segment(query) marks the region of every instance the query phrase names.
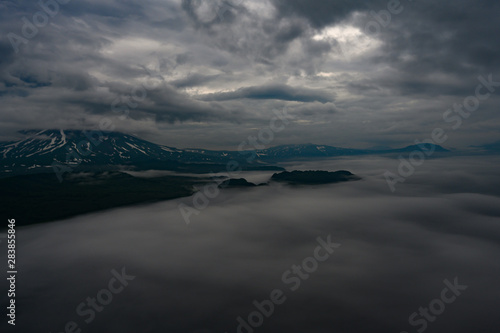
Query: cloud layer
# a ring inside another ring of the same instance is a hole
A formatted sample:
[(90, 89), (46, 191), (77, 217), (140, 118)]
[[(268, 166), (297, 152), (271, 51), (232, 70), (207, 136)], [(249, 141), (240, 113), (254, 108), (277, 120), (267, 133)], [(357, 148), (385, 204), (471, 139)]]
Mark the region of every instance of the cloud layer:
[[(348, 169), (363, 177), (363, 181), (315, 187), (271, 186), (245, 190), (225, 190), (187, 228), (177, 208), (179, 202), (190, 202), (189, 198), (140, 207), (126, 208), (18, 230), (19, 256), (22, 263), (22, 274), (18, 274), (19, 330), (62, 331), (66, 322), (75, 320), (83, 330), (99, 333), (114, 330), (122, 332), (236, 332), (238, 315), (246, 318), (255, 309), (252, 302), (265, 300), (273, 289), (283, 289), (287, 299), (260, 328), (260, 332), (292, 331), (309, 332), (417, 332), (408, 322), (408, 317), (440, 296), (445, 278), (451, 281), (456, 277), (469, 288), (433, 322), (429, 322), (428, 332), (494, 332), (498, 326), (497, 311), (499, 300), (498, 266), (500, 231), (498, 223), (500, 215), (498, 161), (459, 158), (430, 160), (394, 194), (390, 192), (381, 173), (394, 164), (394, 159), (341, 159), (293, 166), (299, 169)], [(75, 311), (78, 304), (107, 287), (113, 269), (122, 269), (137, 277), (88, 325)], [(294, 291), (282, 279), (282, 274), (314, 253), (318, 237), (326, 238), (329, 234), (340, 247)]]

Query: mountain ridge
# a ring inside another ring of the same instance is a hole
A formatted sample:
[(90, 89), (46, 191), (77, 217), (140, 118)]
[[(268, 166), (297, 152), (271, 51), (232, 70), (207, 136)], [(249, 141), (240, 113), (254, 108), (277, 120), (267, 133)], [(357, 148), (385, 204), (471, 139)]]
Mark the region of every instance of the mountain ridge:
[[(20, 174), (52, 171), (54, 166), (78, 169), (95, 169), (110, 168), (115, 170), (123, 168), (148, 169), (159, 169), (188, 172), (219, 172), (231, 161), (236, 161), (239, 165), (249, 170), (279, 170), (283, 168), (276, 168), (276, 163), (296, 159), (314, 159), (343, 156), (369, 155), (399, 153), (420, 149), (415, 145), (398, 149), (380, 150), (359, 149), (336, 147), (326, 145), (302, 144), (283, 145), (262, 149), (238, 151), (199, 149), (194, 148), (180, 149), (147, 141), (136, 136), (119, 132), (108, 132), (104, 133), (96, 131), (51, 129), (45, 130), (27, 130), (19, 132), (30, 136), (18, 141), (0, 142), (0, 155), (2, 159), (0, 170), (3, 174)], [(450, 151), (438, 145), (431, 145), (434, 150), (441, 153)]]

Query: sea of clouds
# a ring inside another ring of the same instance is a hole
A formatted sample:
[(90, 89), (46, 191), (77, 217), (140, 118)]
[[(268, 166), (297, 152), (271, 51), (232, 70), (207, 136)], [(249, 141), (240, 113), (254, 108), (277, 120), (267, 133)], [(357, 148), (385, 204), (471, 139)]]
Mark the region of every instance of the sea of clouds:
[[(189, 198), (118, 209), (17, 229), (18, 291), (16, 298), (18, 312), (16, 328), (6, 326), (5, 331), (28, 332), (64, 332), (68, 322), (74, 322), (82, 332), (183, 332), (187, 333), (238, 332), (239, 316), (246, 321), (257, 308), (253, 303), (268, 300), (273, 290), (281, 290), (286, 298), (258, 327), (240, 328), (242, 332), (294, 332), (454, 332), (499, 332), (498, 307), (500, 303), (500, 175), (498, 168), (500, 157), (455, 157), (428, 160), (392, 194), (382, 173), (398, 165), (395, 159), (362, 157), (285, 164), (288, 170), (348, 170), (362, 177), (360, 181), (318, 186), (289, 186), (278, 184), (256, 188), (223, 190), (200, 215), (193, 217), (189, 226), (185, 224), (177, 208), (180, 202), (191, 203)], [(114, 269), (119, 272), (123, 269), (133, 278), (88, 324), (76, 310), (79, 305), (108, 287)], [(339, 247), (292, 290), (293, 283), (284, 281), (283, 274), (312, 256), (320, 238), (327, 239), (328, 235)], [(441, 296), (446, 280), (453, 282), (455, 278), (468, 288), (432, 320), (411, 325), (408, 317)], [(263, 176), (249, 174), (249, 180), (261, 180)], [(6, 251), (1, 250), (0, 261), (5, 262)], [(6, 295), (2, 295), (0, 306), (6, 305)]]

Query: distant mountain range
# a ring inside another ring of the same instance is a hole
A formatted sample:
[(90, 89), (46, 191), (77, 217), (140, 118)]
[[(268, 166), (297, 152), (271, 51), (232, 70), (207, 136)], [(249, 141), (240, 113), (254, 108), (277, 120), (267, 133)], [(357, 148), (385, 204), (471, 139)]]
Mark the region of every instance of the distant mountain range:
[[(28, 138), (14, 142), (0, 142), (0, 155), (2, 159), (0, 171), (4, 177), (9, 175), (46, 172), (52, 172), (53, 165), (80, 170), (116, 170), (124, 168), (130, 168), (138, 170), (152, 169), (199, 173), (218, 172), (225, 170), (228, 161), (235, 161), (245, 170), (284, 170), (276, 166), (276, 163), (296, 159), (316, 159), (340, 156), (371, 155), (409, 152), (420, 149), (415, 145), (399, 149), (352, 149), (310, 144), (294, 145), (284, 145), (260, 150), (240, 152), (236, 151), (216, 151), (200, 149), (179, 149), (153, 143), (127, 134), (116, 132), (109, 132), (101, 135), (96, 132), (89, 132), (78, 130), (48, 130), (36, 131), (22, 131)], [(435, 153), (446, 153), (450, 151), (434, 144)]]
[(53, 166), (82, 171), (94, 171), (128, 169), (143, 170), (149, 169), (168, 170), (193, 173), (201, 173), (218, 172), (225, 169), (228, 161), (236, 159), (245, 170), (283, 170), (264, 163), (248, 163), (243, 155), (236, 152), (212, 151), (196, 149), (180, 149), (152, 143), (127, 134), (115, 132), (106, 133), (101, 136), (96, 132), (89, 132), (77, 130), (44, 130), (42, 131), (23, 131), (27, 138), (16, 142), (0, 142), (0, 155), (2, 159), (0, 171), (3, 175), (48, 172), (52, 172)]
[(496, 142), (479, 146), (472, 146), (472, 148), (479, 152), (484, 153), (496, 153), (496, 154), (500, 153), (500, 141), (498, 141)]

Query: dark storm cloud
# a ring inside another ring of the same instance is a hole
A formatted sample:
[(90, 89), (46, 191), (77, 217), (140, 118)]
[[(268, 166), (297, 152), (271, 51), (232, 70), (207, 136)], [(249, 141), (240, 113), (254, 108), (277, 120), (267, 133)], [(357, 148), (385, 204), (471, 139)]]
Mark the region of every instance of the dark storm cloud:
[(445, 6), (441, 3), (429, 2), (422, 2), (409, 7), (398, 17), (394, 18), (392, 23), (381, 37), (386, 44), (384, 53), (373, 59), (377, 65), (388, 64), (396, 71), (388, 78), (381, 83), (385, 86), (397, 87), (403, 93), (417, 93), (433, 95), (451, 95), (460, 96), (464, 94), (468, 84), (472, 84), (479, 75), (489, 73), (499, 74), (500, 64), (498, 56), (500, 52), (500, 46), (491, 40), (491, 31), (500, 31), (500, 23), (496, 18), (500, 8), (498, 1), (478, 1), (472, 2), (466, 1), (454, 6)]
[[(376, 67), (390, 66), (394, 71), (386, 71), (372, 78), (379, 86), (387, 87), (403, 94), (418, 94), (428, 96), (450, 95), (461, 96), (467, 92), (467, 83), (473, 82), (480, 73), (499, 73), (499, 63), (500, 45), (491, 40), (491, 31), (500, 31), (500, 23), (496, 18), (500, 9), (500, 5), (495, 1), (462, 1), (458, 3), (422, 1), (415, 3), (400, 1), (405, 10), (400, 15), (392, 15), (389, 25), (375, 35), (384, 42), (381, 52), (373, 56), (371, 60)], [(388, 1), (367, 2), (363, 1), (274, 1), (282, 16), (294, 15), (304, 17), (314, 26), (318, 28), (347, 20), (354, 13), (358, 12), (363, 14), (354, 20), (359, 27), (365, 30), (366, 23), (377, 20), (368, 12), (386, 10)], [(443, 80), (436, 80), (441, 75)]]
[(328, 25), (337, 23), (347, 18), (355, 11), (362, 11), (373, 10), (379, 8), (384, 8), (387, 4), (387, 0), (366, 1), (360, 0), (341, 0), (337, 1), (305, 0), (272, 0), (272, 1), (278, 9), (281, 17), (296, 16), (300, 16), (308, 19), (312, 26), (316, 28), (322, 28)]
[(246, 98), (251, 99), (270, 99), (301, 102), (319, 102), (323, 103), (332, 102), (334, 99), (333, 93), (305, 88), (297, 88), (284, 85), (276, 85), (267, 85), (255, 87), (250, 87), (242, 88), (232, 92), (226, 92), (214, 94), (210, 94), (206, 96), (202, 96), (201, 99), (212, 101), (221, 101)]
[(318, 102), (314, 103), (308, 103), (308, 104), (295, 107), (291, 107), (290, 109), (293, 114), (298, 114), (304, 117), (311, 117), (318, 116), (322, 114), (330, 114), (334, 113), (339, 112), (339, 110), (334, 103), (330, 102), (331, 103), (321, 103)]
[(188, 76), (184, 78), (180, 79), (171, 82), (169, 83), (178, 88), (196, 87), (217, 79), (218, 75), (205, 75), (197, 73)]

